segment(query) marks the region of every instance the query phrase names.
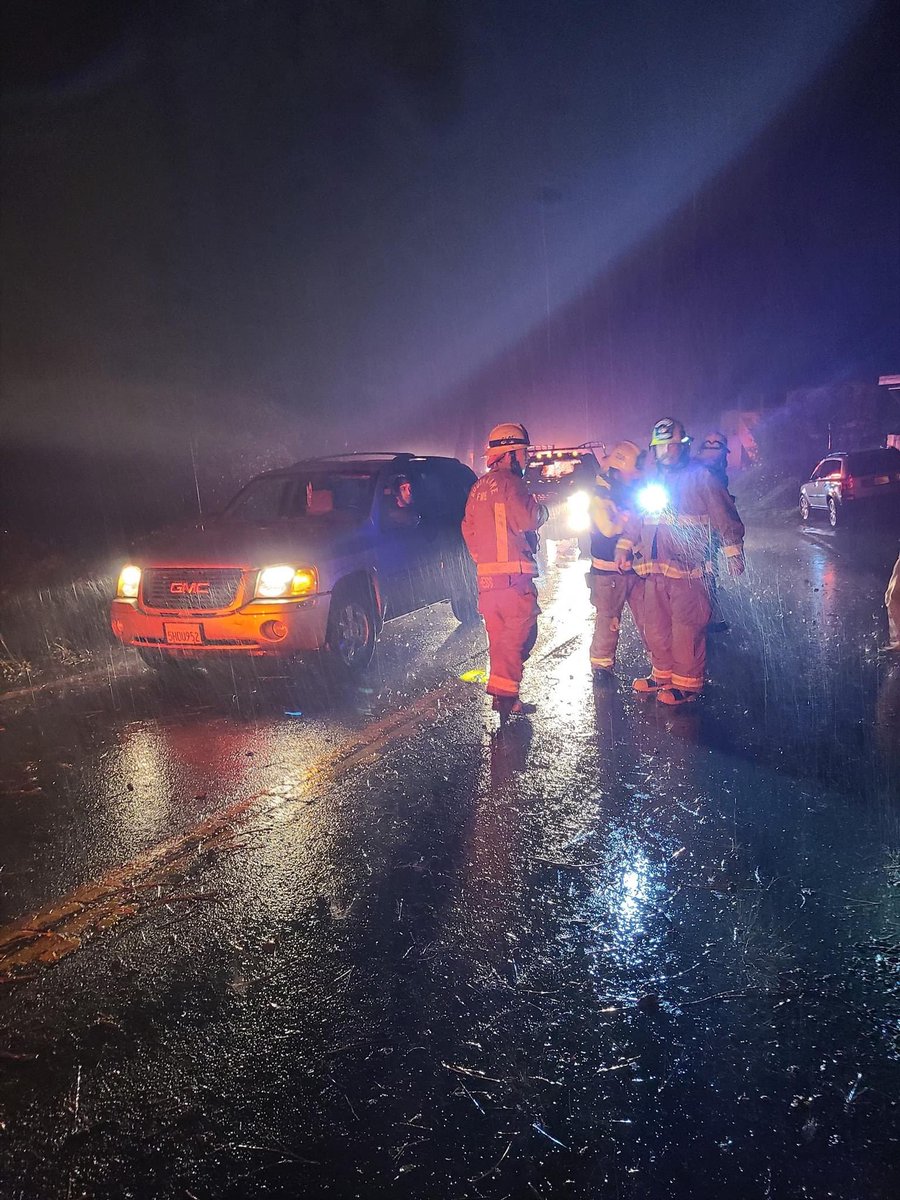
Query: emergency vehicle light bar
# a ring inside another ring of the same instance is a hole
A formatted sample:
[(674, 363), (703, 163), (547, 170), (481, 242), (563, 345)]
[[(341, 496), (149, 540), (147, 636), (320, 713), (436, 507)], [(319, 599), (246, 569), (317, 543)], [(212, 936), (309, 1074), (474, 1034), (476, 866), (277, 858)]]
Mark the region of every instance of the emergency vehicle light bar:
[(575, 446), (562, 448), (554, 447), (542, 447), (533, 449), (533, 456), (536, 458), (559, 458), (573, 454), (579, 451), (596, 448), (600, 448), (605, 452), (606, 447), (604, 442), (600, 441), (588, 441)]

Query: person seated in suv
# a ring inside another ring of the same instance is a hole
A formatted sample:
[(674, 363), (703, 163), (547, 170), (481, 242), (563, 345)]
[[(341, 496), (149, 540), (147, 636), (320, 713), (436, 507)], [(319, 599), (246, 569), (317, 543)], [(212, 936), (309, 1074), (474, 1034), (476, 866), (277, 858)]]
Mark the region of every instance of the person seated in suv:
[(408, 477), (404, 475), (399, 475), (393, 480), (390, 496), (387, 500), (385, 512), (385, 516), (388, 527), (396, 529), (409, 529), (416, 528), (420, 521), (420, 516), (413, 503), (412, 484)]

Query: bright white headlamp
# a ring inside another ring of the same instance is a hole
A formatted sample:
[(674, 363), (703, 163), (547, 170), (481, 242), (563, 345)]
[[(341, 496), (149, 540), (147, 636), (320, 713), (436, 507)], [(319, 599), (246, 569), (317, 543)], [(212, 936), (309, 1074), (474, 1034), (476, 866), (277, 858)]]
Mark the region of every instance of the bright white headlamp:
[(117, 598), (136, 599), (139, 593), (142, 571), (137, 565), (127, 564), (122, 569), (118, 578), (116, 593)]
[(568, 528), (573, 532), (582, 532), (588, 529), (590, 524), (590, 497), (588, 493), (583, 491), (577, 491), (568, 497), (566, 503)]
[(636, 497), (638, 507), (643, 514), (649, 517), (658, 517), (669, 505), (670, 499), (667, 489), (661, 484), (657, 482), (651, 482), (642, 487)]
[(303, 596), (313, 593), (317, 590), (318, 578), (315, 568), (305, 567), (296, 567), (292, 565), (274, 565), (262, 568), (257, 577), (255, 592), (255, 599), (285, 599)]

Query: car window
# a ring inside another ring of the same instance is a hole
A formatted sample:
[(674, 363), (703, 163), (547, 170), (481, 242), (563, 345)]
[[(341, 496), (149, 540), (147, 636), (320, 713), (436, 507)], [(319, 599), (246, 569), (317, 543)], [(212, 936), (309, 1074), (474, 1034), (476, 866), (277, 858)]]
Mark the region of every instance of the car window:
[(427, 462), (410, 466), (410, 475), (412, 479), (414, 503), (424, 522), (447, 524), (458, 524), (462, 521), (469, 489), (463, 478), (463, 473), (455, 469), (452, 463)]
[(856, 476), (863, 476), (883, 474), (890, 474), (900, 469), (900, 451), (890, 448), (851, 453), (847, 460), (849, 474)]
[[(400, 472), (395, 470), (389, 475), (385, 476), (380, 487), (380, 497), (379, 502), (382, 524), (387, 520), (393, 524), (399, 524), (406, 527), (418, 520), (420, 515), (419, 500), (420, 489), (418, 479), (414, 473), (406, 471)], [(409, 506), (403, 505), (401, 500), (407, 493), (409, 497)], [(408, 488), (403, 487), (404, 482), (408, 484)]]
[(839, 476), (841, 472), (841, 459), (832, 458), (824, 460), (815, 470), (811, 478), (817, 480), (828, 478), (832, 476)]
[(226, 509), (226, 514), (231, 517), (256, 523), (264, 524), (276, 521), (283, 515), (286, 490), (290, 480), (285, 476), (261, 477), (251, 481), (231, 502)]
[(375, 478), (371, 473), (346, 470), (313, 471), (295, 476), (295, 486), (288, 504), (288, 516), (315, 519), (335, 514), (363, 518), (370, 514)]

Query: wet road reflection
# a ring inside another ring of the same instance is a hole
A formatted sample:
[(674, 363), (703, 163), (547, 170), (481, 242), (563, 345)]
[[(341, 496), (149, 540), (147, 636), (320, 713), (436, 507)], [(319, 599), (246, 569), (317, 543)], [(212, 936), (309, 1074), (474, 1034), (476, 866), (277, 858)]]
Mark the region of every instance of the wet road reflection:
[[(545, 625), (527, 677), (539, 713), (496, 734), (478, 689), (457, 677), (484, 660), (480, 634), (454, 629), (440, 609), (392, 629), (365, 690), (280, 692), (250, 684), (174, 698), (137, 679), (91, 701), (90, 717), (68, 708), (7, 721), (22, 758), (5, 769), (14, 785), (42, 732), (41, 793), (14, 793), (1, 885), (12, 917), (250, 794), (263, 797), (216, 853), (185, 860), (157, 898), (33, 979), (0, 985), (0, 1090), (0, 1167), (25, 1195), (479, 1197), (828, 1197), (884, 1198), (895, 1193), (900, 863), (900, 672), (875, 656), (883, 578), (814, 540), (771, 530), (751, 549), (749, 579), (722, 597), (732, 632), (712, 645), (710, 696), (700, 708), (672, 714), (620, 692), (594, 692), (586, 660), (591, 616), (580, 562), (554, 563), (544, 590)], [(625, 631), (622, 678), (644, 666), (633, 631)]]

